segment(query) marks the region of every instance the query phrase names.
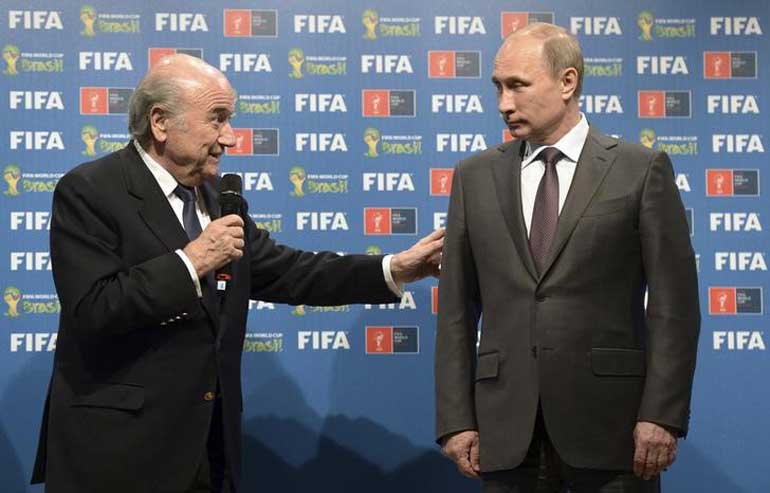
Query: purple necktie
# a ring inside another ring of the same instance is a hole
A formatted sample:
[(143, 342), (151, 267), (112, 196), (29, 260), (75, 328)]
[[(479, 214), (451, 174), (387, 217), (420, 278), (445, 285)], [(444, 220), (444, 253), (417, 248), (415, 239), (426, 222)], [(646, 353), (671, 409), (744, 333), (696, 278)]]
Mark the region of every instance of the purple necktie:
[(545, 172), (541, 180), (536, 194), (530, 230), (530, 236), (529, 240), (530, 248), (538, 273), (542, 273), (543, 268), (556, 232), (558, 217), (559, 191), (558, 177), (555, 164), (562, 158), (562, 152), (552, 146), (540, 152), (539, 157), (545, 164)]

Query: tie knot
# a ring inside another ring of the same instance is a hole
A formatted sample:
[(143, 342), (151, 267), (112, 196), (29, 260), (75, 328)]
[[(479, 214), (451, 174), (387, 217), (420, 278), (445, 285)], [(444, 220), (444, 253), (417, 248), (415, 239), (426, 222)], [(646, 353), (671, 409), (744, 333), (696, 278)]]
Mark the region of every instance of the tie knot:
[(190, 202), (194, 202), (196, 199), (196, 195), (194, 187), (189, 187), (179, 184), (174, 190), (175, 195), (181, 199), (184, 203)]
[(555, 165), (561, 158), (563, 154), (560, 150), (554, 147), (549, 147), (540, 152), (540, 159), (544, 162), (546, 166)]

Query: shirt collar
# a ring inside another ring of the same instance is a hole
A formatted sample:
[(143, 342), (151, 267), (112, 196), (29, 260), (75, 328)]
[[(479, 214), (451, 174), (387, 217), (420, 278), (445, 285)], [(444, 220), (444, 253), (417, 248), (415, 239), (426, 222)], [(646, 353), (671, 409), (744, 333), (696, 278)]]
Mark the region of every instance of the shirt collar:
[(533, 149), (528, 141), (525, 144), (525, 152), (521, 166), (523, 170), (530, 164), (535, 161), (541, 150), (546, 147), (556, 147), (567, 158), (576, 163), (581, 153), (588, 135), (589, 127), (587, 120), (581, 111), (579, 122), (571, 129), (558, 141), (554, 144), (550, 146), (539, 146)]
[(173, 195), (178, 183), (171, 173), (164, 168), (146, 152), (138, 142), (134, 141), (133, 143), (143, 161), (157, 182), (166, 197), (170, 197)]

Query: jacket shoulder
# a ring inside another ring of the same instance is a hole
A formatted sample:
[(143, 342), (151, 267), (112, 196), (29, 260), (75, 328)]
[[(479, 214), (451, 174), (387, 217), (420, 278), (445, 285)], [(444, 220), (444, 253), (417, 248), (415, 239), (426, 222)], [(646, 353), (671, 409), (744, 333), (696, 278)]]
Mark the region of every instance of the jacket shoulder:
[(468, 172), (473, 172), (477, 170), (487, 168), (493, 160), (500, 158), (503, 154), (512, 152), (515, 155), (518, 151), (519, 142), (508, 142), (490, 147), (485, 150), (472, 155), (462, 160), (458, 163), (458, 167), (463, 173)]

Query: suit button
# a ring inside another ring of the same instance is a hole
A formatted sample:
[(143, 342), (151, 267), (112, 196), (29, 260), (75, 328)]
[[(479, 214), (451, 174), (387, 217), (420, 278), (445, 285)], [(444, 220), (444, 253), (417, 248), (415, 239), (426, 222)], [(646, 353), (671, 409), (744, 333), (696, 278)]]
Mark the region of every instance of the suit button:
[(212, 401), (215, 399), (216, 395), (214, 392), (205, 392), (203, 396), (204, 401)]

